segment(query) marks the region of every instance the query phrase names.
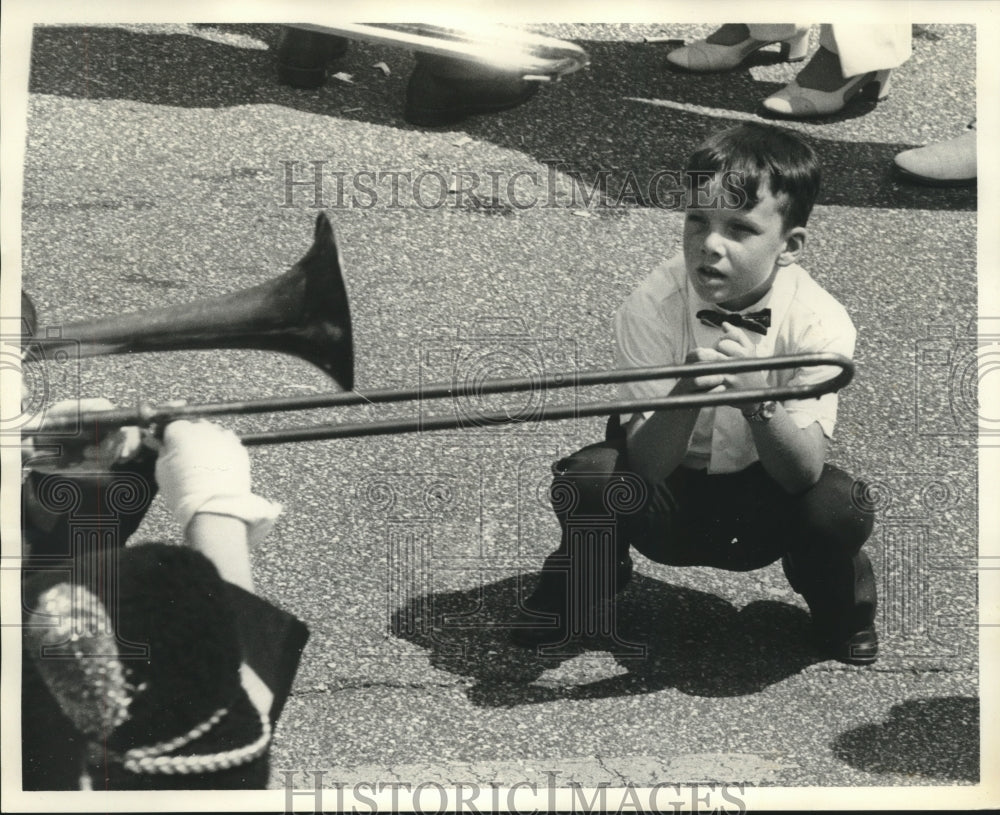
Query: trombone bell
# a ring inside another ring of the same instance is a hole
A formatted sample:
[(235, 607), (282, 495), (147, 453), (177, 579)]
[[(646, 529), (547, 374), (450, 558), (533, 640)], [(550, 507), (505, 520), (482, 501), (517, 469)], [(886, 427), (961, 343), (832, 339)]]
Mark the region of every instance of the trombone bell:
[(63, 348), (84, 357), (140, 352), (217, 349), (248, 349), (276, 351), (298, 356), (324, 370), (345, 391), (353, 390), (354, 370), (352, 329), (347, 292), (332, 226), (325, 213), (320, 212), (316, 219), (313, 245), (288, 272), (269, 282), (230, 294), (189, 303), (145, 310), (115, 317), (82, 321), (63, 327), (62, 340), (27, 341), (25, 349), (28, 360)]

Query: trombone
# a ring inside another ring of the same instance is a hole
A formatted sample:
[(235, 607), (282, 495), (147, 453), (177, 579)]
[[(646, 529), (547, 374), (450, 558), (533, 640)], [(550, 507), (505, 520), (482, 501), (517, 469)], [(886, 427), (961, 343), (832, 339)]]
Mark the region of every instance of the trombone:
[[(454, 414), (357, 422), (337, 422), (246, 433), (239, 437), (248, 446), (540, 422), (649, 411), (746, 404), (760, 401), (813, 398), (842, 389), (854, 376), (854, 362), (838, 354), (818, 353), (629, 369), (560, 372), (530, 377), (492, 379), (474, 383), (444, 382), (406, 389), (353, 390), (353, 343), (347, 293), (340, 260), (329, 219), (321, 212), (317, 217), (312, 248), (289, 271), (269, 283), (188, 305), (170, 306), (66, 326), (61, 347), (77, 349), (81, 357), (121, 353), (216, 348), (249, 348), (290, 353), (313, 363), (327, 373), (342, 390), (333, 393), (187, 405), (141, 406), (135, 409), (121, 408), (33, 420), (21, 426), (22, 435), (73, 435), (83, 431), (98, 434), (128, 425), (155, 428), (181, 418), (270, 413), (372, 404), (455, 399)], [(531, 407), (518, 411), (461, 411), (458, 400), (488, 395), (575, 387), (829, 365), (839, 370), (831, 378), (812, 384)], [(25, 360), (38, 361), (53, 342), (28, 339), (25, 349)]]

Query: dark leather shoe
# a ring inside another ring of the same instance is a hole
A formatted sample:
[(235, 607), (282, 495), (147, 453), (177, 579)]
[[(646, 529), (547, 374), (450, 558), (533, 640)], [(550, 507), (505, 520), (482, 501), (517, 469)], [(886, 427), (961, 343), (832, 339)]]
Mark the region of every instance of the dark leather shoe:
[(570, 637), (565, 622), (565, 615), (559, 614), (547, 620), (539, 616), (523, 613), (518, 616), (517, 627), (511, 630), (510, 637), (512, 643), (525, 648), (534, 648), (542, 646), (554, 645), (569, 641)]
[(569, 640), (568, 625), (568, 600), (566, 596), (565, 580), (558, 574), (542, 571), (539, 583), (534, 591), (525, 601), (516, 621), (516, 627), (511, 630), (510, 639), (516, 645), (527, 648), (558, 644)]
[(848, 561), (837, 564), (810, 564), (802, 562), (801, 556), (785, 555), (782, 559), (782, 568), (791, 587), (804, 597), (809, 607), (818, 645), (824, 653), (844, 663), (856, 665), (870, 665), (876, 661), (879, 649), (877, 636), (874, 625), (877, 607), (876, 585), (869, 558), (862, 550)]
[(863, 666), (872, 664), (878, 659), (879, 648), (877, 635), (873, 627), (856, 632), (847, 639), (840, 642), (832, 642), (828, 641), (823, 644), (824, 650), (837, 660), (849, 664)]
[[(517, 645), (530, 648), (546, 645), (554, 645), (566, 643), (577, 637), (587, 636), (579, 632), (598, 633), (606, 619), (597, 617), (603, 612), (606, 601), (613, 601), (612, 597), (592, 598), (593, 602), (585, 608), (576, 608), (576, 613), (582, 616), (574, 621), (577, 625), (569, 626), (572, 612), (566, 590), (566, 577), (555, 569), (543, 569), (538, 586), (526, 601), (510, 634), (511, 641)], [(627, 555), (616, 564), (614, 594), (620, 592), (631, 582), (634, 568), (632, 558)]]
[(278, 77), (280, 82), (301, 89), (317, 89), (326, 82), (328, 63), (345, 55), (349, 46), (346, 38), (288, 27), (282, 29), (277, 48)]
[(410, 77), (407, 89), (404, 117), (407, 122), (421, 126), (443, 126), (455, 123), (470, 116), (492, 113), (516, 107), (534, 96), (538, 89), (538, 82), (523, 80), (519, 74), (500, 73), (469, 62), (428, 55), (418, 55), (416, 65)]

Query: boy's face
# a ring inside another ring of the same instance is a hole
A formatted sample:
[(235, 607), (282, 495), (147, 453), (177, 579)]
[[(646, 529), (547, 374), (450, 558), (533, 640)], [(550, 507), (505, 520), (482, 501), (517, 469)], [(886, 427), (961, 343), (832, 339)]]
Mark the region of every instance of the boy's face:
[(724, 206), (725, 202), (733, 197), (731, 185), (727, 194), (717, 177), (708, 187), (697, 194), (700, 201), (710, 202), (708, 206), (696, 206), (689, 197), (684, 229), (684, 251), (686, 270), (694, 288), (703, 299), (731, 311), (736, 311), (748, 307), (761, 298), (770, 288), (779, 267), (795, 262), (804, 246), (806, 231), (803, 227), (785, 228), (781, 208), (785, 194), (773, 195), (768, 184), (762, 183), (758, 191), (759, 202), (751, 209), (740, 209)]

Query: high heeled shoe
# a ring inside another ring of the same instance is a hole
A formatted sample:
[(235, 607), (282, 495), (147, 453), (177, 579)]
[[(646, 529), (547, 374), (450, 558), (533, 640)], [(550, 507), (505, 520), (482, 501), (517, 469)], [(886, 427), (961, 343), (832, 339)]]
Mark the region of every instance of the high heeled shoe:
[(808, 29), (786, 40), (757, 40), (750, 37), (734, 45), (723, 45), (700, 40), (667, 53), (667, 60), (673, 65), (684, 70), (694, 72), (712, 72), (729, 70), (737, 67), (751, 55), (762, 48), (775, 43), (781, 43), (781, 59), (790, 62), (796, 62), (804, 60), (809, 48), (809, 33)]
[(890, 85), (891, 69), (887, 69), (863, 74), (846, 79), (843, 85), (832, 91), (825, 91), (801, 87), (795, 79), (779, 91), (761, 102), (763, 107), (773, 114), (785, 118), (807, 118), (831, 115), (843, 110), (849, 102), (856, 98), (861, 98), (876, 102), (885, 99), (888, 95)]

